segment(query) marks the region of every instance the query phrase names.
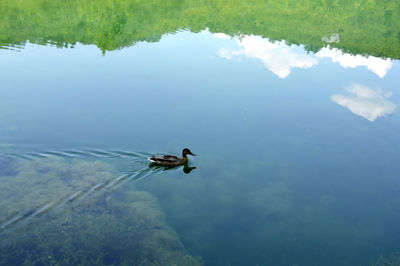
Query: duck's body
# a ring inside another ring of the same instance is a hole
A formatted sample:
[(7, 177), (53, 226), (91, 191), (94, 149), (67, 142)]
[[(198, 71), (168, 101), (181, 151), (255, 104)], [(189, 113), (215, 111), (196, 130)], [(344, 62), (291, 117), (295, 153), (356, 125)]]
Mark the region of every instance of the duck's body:
[(157, 165), (166, 166), (172, 167), (180, 165), (184, 165), (188, 163), (187, 153), (188, 154), (195, 156), (189, 149), (185, 148), (182, 152), (182, 158), (172, 155), (156, 156), (148, 158), (148, 160)]

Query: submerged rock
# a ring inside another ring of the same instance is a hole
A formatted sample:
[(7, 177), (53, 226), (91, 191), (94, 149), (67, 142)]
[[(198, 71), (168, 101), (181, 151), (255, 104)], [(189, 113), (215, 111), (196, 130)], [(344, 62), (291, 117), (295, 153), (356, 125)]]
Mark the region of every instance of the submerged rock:
[[(43, 215), (34, 216), (17, 227), (0, 233), (0, 265), (201, 265), (200, 260), (189, 255), (185, 250), (177, 234), (166, 224), (164, 214), (161, 210), (157, 199), (148, 192), (134, 190), (128, 186), (122, 186), (111, 190), (107, 190), (90, 197), (62, 205)], [(51, 190), (51, 199), (56, 193), (60, 197), (67, 191), (73, 191), (83, 184), (107, 180), (113, 176), (117, 176), (109, 165), (101, 162), (86, 162), (74, 160), (69, 162), (64, 160), (40, 160), (22, 164), (16, 181), (22, 185), (24, 180), (29, 184), (31, 193), (26, 194), (22, 202), (17, 200), (10, 194), (5, 198), (9, 200), (0, 201), (0, 209), (5, 208), (9, 210), (17, 209), (24, 203), (31, 201), (33, 206), (44, 202), (40, 195)], [(27, 188), (22, 187), (21, 190), (27, 192)], [(29, 178), (36, 181), (28, 182)]]
[(380, 257), (377, 262), (378, 263), (373, 264), (373, 266), (399, 266), (400, 264), (400, 252), (396, 252), (396, 253), (391, 254), (387, 256), (380, 256)]
[(15, 160), (9, 157), (0, 156), (0, 178), (3, 176), (13, 176), (17, 175), (17, 171), (15, 165)]

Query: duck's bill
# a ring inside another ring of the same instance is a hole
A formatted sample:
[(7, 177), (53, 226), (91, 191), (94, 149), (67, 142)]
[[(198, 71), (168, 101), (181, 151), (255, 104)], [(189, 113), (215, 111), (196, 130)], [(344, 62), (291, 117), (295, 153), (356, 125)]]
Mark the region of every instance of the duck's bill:
[(193, 153), (189, 153), (193, 156), (195, 156), (197, 155)]

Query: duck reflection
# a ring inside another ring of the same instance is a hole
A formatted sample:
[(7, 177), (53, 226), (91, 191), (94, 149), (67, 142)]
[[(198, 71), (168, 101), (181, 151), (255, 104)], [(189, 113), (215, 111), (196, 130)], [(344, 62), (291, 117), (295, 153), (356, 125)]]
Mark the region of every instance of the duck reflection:
[(149, 166), (149, 168), (153, 168), (155, 170), (159, 170), (166, 171), (174, 169), (183, 168), (183, 172), (186, 174), (188, 174), (193, 170), (197, 168), (198, 167), (190, 166), (187, 164), (176, 166), (165, 166), (159, 165), (155, 163), (151, 163), (147, 166)]

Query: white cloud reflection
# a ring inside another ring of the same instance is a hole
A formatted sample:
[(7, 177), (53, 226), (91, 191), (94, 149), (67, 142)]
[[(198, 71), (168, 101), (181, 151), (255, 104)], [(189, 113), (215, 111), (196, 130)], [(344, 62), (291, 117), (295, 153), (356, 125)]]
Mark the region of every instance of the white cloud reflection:
[(395, 111), (397, 105), (387, 100), (391, 96), (391, 92), (386, 93), (384, 94), (380, 89), (374, 90), (365, 86), (357, 84), (353, 84), (344, 90), (348, 91), (346, 95), (342, 95), (338, 94), (332, 96), (331, 98), (334, 102), (347, 108), (352, 112), (367, 119), (372, 122), (379, 117), (387, 115)]
[(215, 33), (212, 35), (216, 38), (223, 39), (231, 39), (232, 37), (226, 34), (222, 33)]
[[(300, 50), (298, 46), (289, 46), (283, 42), (271, 42), (267, 39), (251, 35), (239, 39), (235, 37), (233, 38), (243, 49), (236, 51), (223, 48), (219, 49), (219, 56), (229, 59), (243, 55), (250, 58), (256, 58), (261, 60), (266, 68), (281, 78), (286, 78), (291, 72), (291, 68), (309, 68), (318, 63), (317, 59), (315, 57), (308, 55)], [(227, 37), (220, 34), (214, 34), (214, 37), (219, 38), (225, 38)]]
[(240, 46), (240, 50), (221, 48), (218, 52), (219, 56), (230, 60), (235, 59), (240, 61), (242, 57), (255, 58), (260, 59), (266, 68), (281, 78), (286, 78), (291, 72), (293, 68), (301, 68), (306, 69), (318, 64), (324, 58), (329, 58), (334, 62), (338, 62), (342, 67), (346, 67), (354, 68), (359, 66), (363, 66), (377, 75), (382, 79), (392, 67), (393, 61), (389, 59), (382, 59), (377, 57), (371, 56), (352, 55), (341, 51), (335, 48), (325, 47), (315, 54), (306, 52), (302, 46), (293, 45), (289, 46), (283, 41), (272, 42), (268, 39), (253, 35), (235, 36), (230, 36), (223, 33), (216, 33), (212, 35), (216, 38), (227, 40), (232, 39)]
[(393, 64), (392, 60), (388, 59), (382, 59), (377, 57), (371, 56), (366, 57), (359, 55), (353, 55), (344, 53), (338, 49), (325, 47), (320, 50), (320, 51), (316, 53), (316, 56), (320, 58), (331, 58), (333, 62), (338, 62), (342, 66), (346, 68), (348, 67), (353, 68), (360, 66), (365, 66), (369, 70), (376, 74), (381, 78), (383, 78), (391, 68)]
[(340, 35), (337, 33), (335, 33), (329, 36), (330, 37), (326, 36), (324, 36), (320, 39), (324, 42), (327, 43), (339, 43), (340, 41)]

